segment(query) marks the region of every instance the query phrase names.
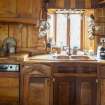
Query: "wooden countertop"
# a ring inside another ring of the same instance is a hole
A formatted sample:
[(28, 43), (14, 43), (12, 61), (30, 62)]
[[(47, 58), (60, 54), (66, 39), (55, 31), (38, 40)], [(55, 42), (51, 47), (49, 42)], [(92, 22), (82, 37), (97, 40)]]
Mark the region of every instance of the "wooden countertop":
[(98, 58), (98, 60), (93, 57), (92, 57), (89, 59), (73, 59), (69, 58), (71, 59), (65, 58), (67, 59), (64, 58), (58, 59), (54, 57), (50, 56), (52, 55), (47, 54), (43, 55), (39, 55), (30, 57), (28, 57), (28, 53), (19, 52), (21, 53), (17, 53), (9, 56), (1, 57), (0, 58), (0, 63), (5, 63), (3, 62), (10, 63), (17, 63), (15, 62), (20, 63), (56, 63), (63, 62), (61, 63), (66, 62), (72, 62), (70, 63), (74, 62), (73, 63), (77, 62), (86, 63), (100, 63), (104, 64), (105, 62), (105, 60), (99, 60)]
[(73, 56), (73, 58), (67, 58), (67, 55), (66, 58), (63, 58), (63, 57), (59, 59), (59, 58), (54, 57), (50, 55), (46, 54), (47, 55), (39, 55), (30, 57), (24, 60), (25, 63), (41, 63), (39, 62), (44, 63), (50, 63), (57, 62), (55, 63), (60, 62), (84, 62), (89, 63), (87, 62), (92, 63), (97, 63), (97, 60), (94, 58), (84, 59), (82, 59), (87, 57), (85, 56), (83, 56), (81, 60), (80, 57), (81, 58), (79, 55), (80, 58), (75, 58), (75, 60)]
[(4, 62), (9, 63), (14, 63), (18, 62), (19, 63), (24, 61), (24, 59), (28, 57), (28, 53), (24, 53), (20, 52), (20, 53), (13, 54), (8, 56), (4, 56), (0, 57), (0, 63), (6, 63)]

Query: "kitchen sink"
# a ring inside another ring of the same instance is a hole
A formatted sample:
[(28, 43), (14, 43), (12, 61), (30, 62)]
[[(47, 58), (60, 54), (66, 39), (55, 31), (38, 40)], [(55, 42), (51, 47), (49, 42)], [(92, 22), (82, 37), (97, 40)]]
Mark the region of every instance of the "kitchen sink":
[(87, 55), (69, 55), (71, 56), (65, 55), (49, 55), (45, 54), (47, 55), (39, 55), (31, 57), (28, 58), (31, 60), (85, 60), (83, 61), (90, 60), (97, 60), (93, 57), (91, 57)]
[(90, 60), (91, 58), (89, 56), (85, 55), (72, 55), (71, 54), (70, 59), (75, 59), (86, 60)]
[(95, 58), (93, 57), (91, 57), (87, 55), (76, 55), (64, 56), (65, 55), (61, 56), (63, 55), (60, 55), (56, 56), (56, 59), (61, 60), (59, 59), (64, 60), (95, 60)]

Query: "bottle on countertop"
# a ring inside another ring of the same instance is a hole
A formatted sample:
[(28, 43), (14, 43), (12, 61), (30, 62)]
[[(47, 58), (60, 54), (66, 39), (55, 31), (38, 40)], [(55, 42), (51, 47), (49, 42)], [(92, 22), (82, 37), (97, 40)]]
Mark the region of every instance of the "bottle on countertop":
[(52, 45), (51, 47), (52, 39), (53, 38), (48, 38), (47, 45), (46, 43), (47, 53), (51, 53), (51, 49)]
[(98, 59), (102, 59), (105, 60), (105, 43), (103, 39), (100, 46), (98, 46), (97, 51), (97, 57)]

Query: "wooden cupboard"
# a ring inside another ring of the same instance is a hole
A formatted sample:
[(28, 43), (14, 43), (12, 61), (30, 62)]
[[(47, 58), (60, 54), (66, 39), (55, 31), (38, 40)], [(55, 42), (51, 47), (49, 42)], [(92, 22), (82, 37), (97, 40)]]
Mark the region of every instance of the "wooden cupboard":
[(61, 78), (55, 78), (54, 87), (54, 105), (96, 105), (97, 101), (96, 102), (97, 98), (97, 87), (96, 78), (91, 78), (87, 77), (83, 78), (67, 77), (69, 78), (63, 77)]
[(76, 97), (76, 93), (75, 95), (76, 91), (76, 86), (75, 81), (76, 83), (75, 78), (69, 77), (68, 78), (62, 77), (55, 77), (55, 79), (53, 87), (54, 90), (53, 91), (54, 96), (53, 99), (53, 105), (76, 105), (76, 100), (75, 102)]
[[(55, 79), (53, 87), (54, 89), (54, 105), (97, 105), (97, 90), (96, 73), (97, 67), (93, 64), (94, 65), (90, 64), (81, 64), (83, 65), (79, 64), (69, 64), (71, 65), (65, 64), (59, 64), (55, 66), (57, 67), (54, 71), (54, 79)], [(91, 74), (90, 72), (91, 70)]]
[(98, 97), (99, 95), (98, 99), (99, 105), (105, 105), (105, 65), (103, 64), (99, 64), (98, 67), (97, 71), (98, 81)]
[(14, 72), (0, 72), (0, 105), (19, 105), (20, 101), (20, 95), (19, 88), (20, 90), (19, 85), (19, 73), (17, 72), (12, 73)]
[(105, 105), (105, 66), (104, 64), (88, 63), (63, 63), (65, 62), (62, 63), (46, 64), (41, 63), (43, 64), (36, 63), (38, 64), (31, 64), (27, 66), (27, 64), (24, 66), (23, 67), (21, 74), (21, 87), (22, 85), (21, 92), (21, 99), (22, 105), (36, 105), (34, 104), (43, 105)]
[(91, 78), (89, 77), (84, 77), (82, 78), (77, 78), (76, 85), (76, 93), (77, 91), (76, 98), (76, 105), (97, 105), (97, 85), (96, 78), (92, 77)]
[(98, 82), (99, 85), (98, 88), (99, 86), (98, 91), (98, 95), (99, 93), (98, 99), (99, 105), (105, 105), (105, 79), (99, 79)]
[(0, 17), (16, 17), (16, 8), (17, 10), (16, 5), (16, 0), (0, 0)]
[(69, 8), (78, 9), (85, 9), (94, 8), (98, 5), (97, 4), (96, 0), (49, 0), (48, 5), (49, 8), (62, 8), (71, 9)]
[(49, 75), (50, 77), (50, 67), (49, 67), (45, 65), (35, 64), (37, 65), (29, 66), (24, 68), (25, 71), (23, 73), (23, 81), (22, 79), (23, 83), (22, 81), (23, 85), (22, 92), (23, 92), (22, 97), (22, 105), (50, 105), (50, 99), (51, 95), (50, 92), (51, 90), (50, 79)]
[(24, 23), (33, 24), (37, 24), (38, 19), (39, 20), (42, 7), (42, 0), (0, 0), (0, 21), (3, 22), (13, 22)]

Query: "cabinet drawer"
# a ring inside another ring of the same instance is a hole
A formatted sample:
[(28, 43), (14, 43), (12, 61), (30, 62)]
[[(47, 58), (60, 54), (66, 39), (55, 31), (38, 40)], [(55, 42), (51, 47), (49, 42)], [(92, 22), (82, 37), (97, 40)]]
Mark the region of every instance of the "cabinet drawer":
[(96, 73), (97, 71), (97, 65), (95, 64), (79, 64), (75, 63), (77, 64), (74, 63), (72, 64), (59, 64), (55, 65), (55, 69), (52, 71), (55, 73)]
[(24, 65), (22, 71), (23, 74), (25, 75), (29, 74), (27, 75), (33, 75), (37, 77), (37, 76), (40, 77), (38, 76), (44, 77), (48, 76), (46, 77), (51, 76), (51, 67), (49, 65), (41, 64), (36, 64), (30, 65), (26, 64), (28, 65)]
[(101, 78), (105, 78), (105, 65), (99, 65), (98, 70), (98, 77)]

